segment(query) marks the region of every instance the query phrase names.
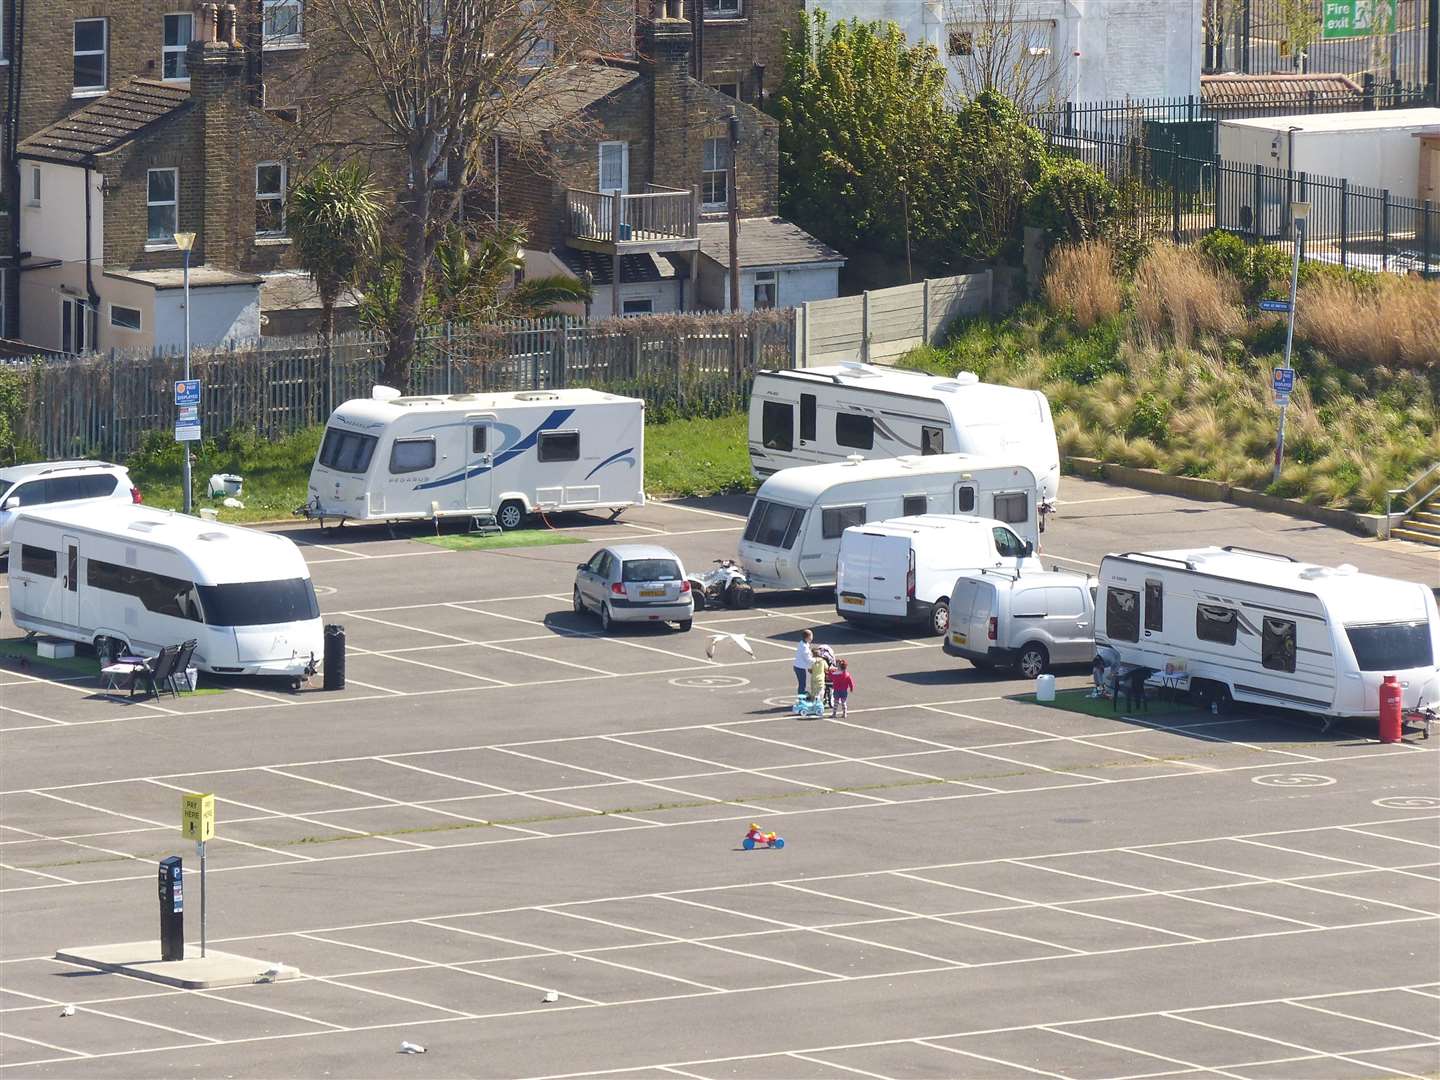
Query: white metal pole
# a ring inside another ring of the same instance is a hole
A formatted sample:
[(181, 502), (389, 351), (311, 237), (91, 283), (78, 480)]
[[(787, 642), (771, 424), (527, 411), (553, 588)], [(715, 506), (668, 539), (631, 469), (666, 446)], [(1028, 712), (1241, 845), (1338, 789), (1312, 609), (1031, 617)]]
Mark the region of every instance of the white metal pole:
[(201, 906), (201, 957), (204, 958), (206, 954), (207, 933), (206, 924), (206, 842), (202, 840), (198, 842), (201, 866)]
[[(1283, 364), (1288, 370), (1291, 366), (1291, 358), (1295, 321), (1300, 253), (1305, 231), (1306, 219), (1300, 216), (1294, 222), (1296, 233), (1292, 243), (1293, 248), (1292, 269), (1289, 294), (1289, 306)], [(1286, 417), (1288, 406), (1288, 394), (1285, 401), (1280, 406), (1279, 421), (1272, 479), (1272, 483), (1279, 481), (1283, 463)]]
[[(191, 250), (187, 247), (184, 252), (183, 286), (185, 315), (184, 366), (184, 380), (190, 380), (191, 327), (190, 302), (190, 268)], [(183, 454), (183, 512), (188, 515), (192, 512), (191, 450), (189, 442), (185, 440), (182, 444)], [(202, 926), (203, 924), (203, 883), (202, 885)], [(202, 848), (202, 868), (203, 866), (203, 846)]]

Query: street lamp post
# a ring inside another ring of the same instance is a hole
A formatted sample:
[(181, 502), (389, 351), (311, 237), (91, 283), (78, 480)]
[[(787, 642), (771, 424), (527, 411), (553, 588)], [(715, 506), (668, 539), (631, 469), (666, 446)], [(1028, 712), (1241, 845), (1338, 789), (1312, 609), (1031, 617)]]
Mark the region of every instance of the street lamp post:
[[(1310, 204), (1304, 201), (1293, 201), (1290, 205), (1290, 213), (1294, 231), (1292, 238), (1293, 250), (1283, 367), (1290, 369), (1297, 300), (1298, 273)], [(1283, 462), (1288, 393), (1281, 398), (1279, 406), (1280, 411), (1272, 479), (1272, 483), (1279, 481)]]
[[(195, 232), (175, 232), (174, 239), (176, 246), (183, 252), (183, 273), (184, 335), (184, 379), (188, 382), (190, 378), (191, 339), (190, 284), (190, 267), (191, 255), (196, 237)], [(182, 459), (183, 465), (182, 481), (183, 485), (183, 512), (188, 515), (192, 512), (192, 487), (190, 446), (185, 442)]]

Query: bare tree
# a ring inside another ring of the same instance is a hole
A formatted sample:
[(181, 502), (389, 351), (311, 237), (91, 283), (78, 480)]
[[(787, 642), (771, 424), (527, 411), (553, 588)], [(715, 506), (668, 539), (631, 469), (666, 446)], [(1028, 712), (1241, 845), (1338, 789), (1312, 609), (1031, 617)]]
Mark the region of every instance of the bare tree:
[(1062, 85), (1062, 65), (1052, 33), (1052, 20), (1031, 18), (1027, 0), (946, 0), (946, 51), (952, 76), (949, 90), (957, 105), (976, 98), (990, 90), (1011, 99), (1026, 115), (1053, 107), (1064, 95)]
[(435, 250), (462, 211), (466, 191), (492, 174), (497, 136), (535, 146), (542, 119), (561, 95), (574, 92), (574, 67), (613, 32), (613, 4), (602, 0), (306, 0), (304, 34), (311, 46), (300, 92), (302, 137), (311, 147), (328, 156), (368, 157), (384, 193), (394, 198), (388, 239), (400, 269), (382, 379), (396, 387), (406, 387)]

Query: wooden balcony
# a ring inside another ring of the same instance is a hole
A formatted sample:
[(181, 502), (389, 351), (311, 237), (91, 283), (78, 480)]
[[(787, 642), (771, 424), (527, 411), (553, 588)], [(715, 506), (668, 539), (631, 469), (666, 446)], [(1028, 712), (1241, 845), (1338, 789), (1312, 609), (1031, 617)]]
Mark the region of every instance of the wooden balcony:
[(572, 247), (616, 255), (650, 252), (690, 251), (698, 250), (699, 197), (697, 192), (648, 185), (644, 193), (622, 195), (575, 189), (567, 189), (568, 241)]

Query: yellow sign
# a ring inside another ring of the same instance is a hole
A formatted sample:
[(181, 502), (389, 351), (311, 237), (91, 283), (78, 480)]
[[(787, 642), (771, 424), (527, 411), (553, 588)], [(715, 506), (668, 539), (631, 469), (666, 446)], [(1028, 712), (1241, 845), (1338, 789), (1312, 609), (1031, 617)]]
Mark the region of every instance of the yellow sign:
[(213, 838), (215, 829), (215, 796), (211, 794), (187, 794), (182, 796), (182, 834), (186, 839), (202, 842)]

